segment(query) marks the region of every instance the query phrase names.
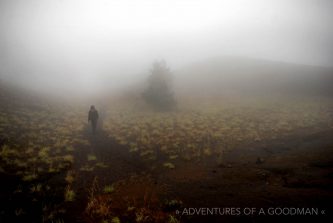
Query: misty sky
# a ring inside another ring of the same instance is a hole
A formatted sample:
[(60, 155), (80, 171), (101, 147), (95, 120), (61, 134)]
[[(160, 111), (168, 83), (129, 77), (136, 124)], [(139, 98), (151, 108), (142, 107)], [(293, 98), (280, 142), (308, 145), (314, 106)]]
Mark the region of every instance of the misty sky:
[(47, 89), (60, 90), (73, 86), (81, 88), (92, 89), (105, 85), (116, 88), (127, 84), (129, 79), (134, 80), (141, 78), (155, 59), (164, 59), (175, 70), (194, 62), (222, 55), (236, 55), (305, 64), (328, 66), (332, 66), (333, 56), (333, 1), (326, 0), (179, 0), (25, 0), (0, 0), (0, 78), (14, 80), (29, 85)]

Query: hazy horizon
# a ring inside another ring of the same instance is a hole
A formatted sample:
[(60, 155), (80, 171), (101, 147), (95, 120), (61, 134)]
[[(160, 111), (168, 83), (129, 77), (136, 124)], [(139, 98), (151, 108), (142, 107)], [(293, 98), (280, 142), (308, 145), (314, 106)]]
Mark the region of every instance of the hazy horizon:
[(72, 0), (45, 1), (1, 0), (0, 5), (0, 30), (2, 34), (0, 38), (0, 79), (5, 80), (38, 90), (53, 92), (61, 91), (71, 93), (93, 94), (104, 89), (113, 89), (117, 91), (141, 81), (148, 75), (151, 64), (156, 60), (164, 59), (173, 71), (177, 71), (198, 62), (219, 57), (228, 57), (255, 58), (264, 60), (316, 66), (332, 67), (333, 55), (333, 46), (331, 41), (333, 37), (332, 16), (333, 2), (326, 0), (314, 1), (310, 0), (304, 1), (297, 0), (289, 1), (260, 0), (250, 1), (239, 0), (235, 1), (174, 1), (151, 0), (135, 1), (106, 1)]

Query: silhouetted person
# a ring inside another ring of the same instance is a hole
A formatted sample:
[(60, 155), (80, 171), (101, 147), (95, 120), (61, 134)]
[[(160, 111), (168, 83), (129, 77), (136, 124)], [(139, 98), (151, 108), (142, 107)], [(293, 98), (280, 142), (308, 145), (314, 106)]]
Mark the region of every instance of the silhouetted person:
[(93, 104), (90, 108), (89, 114), (88, 117), (88, 122), (91, 122), (92, 127), (92, 131), (94, 135), (96, 131), (97, 122), (99, 117), (98, 112), (95, 108), (95, 107)]

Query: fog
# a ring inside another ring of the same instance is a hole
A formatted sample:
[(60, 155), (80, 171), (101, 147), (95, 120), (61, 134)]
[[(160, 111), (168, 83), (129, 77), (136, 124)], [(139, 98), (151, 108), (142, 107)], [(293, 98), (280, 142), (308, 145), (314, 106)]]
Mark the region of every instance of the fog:
[[(329, 74), (333, 55), (333, 13), (333, 2), (329, 0), (235, 0), (231, 1), (211, 0), (147, 0), (137, 1), (123, 0), (119, 1), (103, 0), (0, 0), (0, 80), (12, 83), (40, 92), (68, 97), (73, 95), (85, 97), (107, 92), (114, 93), (134, 88), (146, 80), (153, 61), (164, 59), (173, 72), (175, 84), (181, 89), (192, 80), (213, 80), (206, 83), (208, 89), (217, 77), (222, 82), (231, 78), (243, 81), (244, 73), (248, 74), (247, 83), (251, 80), (258, 81), (257, 73), (274, 73), (275, 77), (280, 75), (285, 76), (294, 75), (295, 67), (286, 73), (287, 64), (300, 65), (296, 72), (314, 75), (321, 73)], [(210, 77), (208, 70), (211, 61), (218, 66)], [(199, 72), (195, 72), (197, 66), (206, 67)], [(249, 72), (248, 60), (254, 64)], [(230, 66), (238, 68), (230, 72)]]

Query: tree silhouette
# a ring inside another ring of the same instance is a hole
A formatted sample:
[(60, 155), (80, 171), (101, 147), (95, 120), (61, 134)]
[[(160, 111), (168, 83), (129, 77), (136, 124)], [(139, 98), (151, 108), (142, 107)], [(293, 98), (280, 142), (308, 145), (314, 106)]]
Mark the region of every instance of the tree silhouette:
[(151, 70), (151, 74), (148, 78), (148, 84), (147, 88), (143, 93), (143, 97), (146, 102), (150, 105), (157, 110), (163, 111), (167, 110), (171, 110), (175, 108), (176, 102), (174, 98), (173, 93), (171, 90), (172, 84), (172, 74), (170, 70), (166, 65), (165, 61), (159, 61), (154, 63)]

